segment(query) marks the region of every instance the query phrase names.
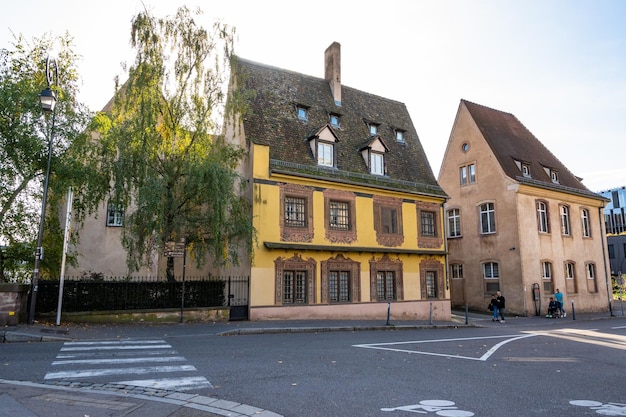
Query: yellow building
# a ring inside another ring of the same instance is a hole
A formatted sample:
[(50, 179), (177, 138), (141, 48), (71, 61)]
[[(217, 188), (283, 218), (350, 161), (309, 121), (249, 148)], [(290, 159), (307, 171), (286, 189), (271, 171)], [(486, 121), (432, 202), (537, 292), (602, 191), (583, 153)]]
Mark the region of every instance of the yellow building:
[(500, 290), (505, 297), (507, 314), (524, 315), (545, 315), (549, 300), (558, 288), (563, 295), (566, 312), (573, 306), (579, 312), (608, 311), (611, 302), (603, 209), (608, 200), (590, 191), (512, 114), (461, 100), (437, 181), (451, 198), (445, 203), (452, 305), (468, 305), (473, 309), (485, 311), (493, 293)]
[(432, 313), (433, 320), (449, 320), (451, 315), (446, 270), (446, 253), (443, 229), (443, 205), (447, 196), (437, 184), (405, 105), (398, 102), (341, 85), (339, 43), (333, 43), (325, 52), (325, 78), (318, 78), (239, 59), (233, 69), (230, 88), (245, 92), (249, 99), (247, 113), (231, 121), (225, 135), (228, 141), (248, 148), (248, 157), (241, 169), (249, 184), (249, 197), (258, 240), (252, 263), (238, 269), (250, 274), (250, 319), (386, 319), (388, 312), (393, 320), (428, 319)]

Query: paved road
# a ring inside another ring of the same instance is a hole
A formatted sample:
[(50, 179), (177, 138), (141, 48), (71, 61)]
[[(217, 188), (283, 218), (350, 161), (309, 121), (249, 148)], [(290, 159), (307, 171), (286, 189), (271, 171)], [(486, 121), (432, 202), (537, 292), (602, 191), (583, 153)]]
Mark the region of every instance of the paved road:
[[(625, 319), (602, 314), (563, 320), (550, 320), (536, 317), (508, 319), (505, 324), (492, 323), (487, 316), (470, 316), (466, 326), (463, 315), (451, 323), (397, 323), (392, 327), (404, 331), (376, 331), (391, 328), (384, 323), (322, 322), (223, 323), (212, 325), (36, 327), (17, 329), (9, 338), (30, 332), (33, 339), (55, 340), (48, 343), (16, 343), (1, 347), (0, 410), (16, 410), (33, 414), (5, 414), (23, 416), (120, 415), (133, 417), (242, 415), (324, 417), (353, 415), (398, 417), (419, 414), (447, 416), (517, 416), (626, 415), (626, 401), (619, 388), (602, 382), (622, 380)], [(196, 381), (200, 386), (168, 386), (165, 380)], [(34, 356), (33, 369), (26, 374), (16, 371)], [(127, 374), (110, 369), (126, 369)]]

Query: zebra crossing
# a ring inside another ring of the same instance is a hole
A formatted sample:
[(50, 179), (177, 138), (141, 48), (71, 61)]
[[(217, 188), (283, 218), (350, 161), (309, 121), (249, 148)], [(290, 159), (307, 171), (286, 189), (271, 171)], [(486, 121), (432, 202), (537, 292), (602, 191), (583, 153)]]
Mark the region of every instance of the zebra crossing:
[[(186, 359), (164, 340), (121, 340), (119, 341), (101, 341), (65, 342), (52, 364), (53, 369), (45, 375), (44, 380), (62, 380), (71, 381), (87, 379), (91, 382), (102, 382), (160, 389), (170, 389), (181, 391), (209, 388), (213, 388), (212, 384), (204, 377), (192, 374), (198, 370), (192, 365), (188, 364)], [(116, 380), (119, 378), (131, 378), (133, 379)]]

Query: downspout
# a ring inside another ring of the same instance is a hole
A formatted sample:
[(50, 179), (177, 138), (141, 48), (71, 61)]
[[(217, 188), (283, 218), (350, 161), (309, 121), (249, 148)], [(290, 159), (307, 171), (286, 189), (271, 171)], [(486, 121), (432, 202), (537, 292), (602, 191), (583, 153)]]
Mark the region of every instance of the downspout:
[(613, 317), (612, 302), (612, 287), (609, 276), (607, 263), (606, 261), (607, 257), (606, 252), (606, 244), (607, 238), (602, 224), (603, 212), (602, 208), (598, 206), (600, 232), (602, 245), (603, 262), (604, 264), (605, 278), (607, 289), (608, 304), (609, 308), (610, 316)]

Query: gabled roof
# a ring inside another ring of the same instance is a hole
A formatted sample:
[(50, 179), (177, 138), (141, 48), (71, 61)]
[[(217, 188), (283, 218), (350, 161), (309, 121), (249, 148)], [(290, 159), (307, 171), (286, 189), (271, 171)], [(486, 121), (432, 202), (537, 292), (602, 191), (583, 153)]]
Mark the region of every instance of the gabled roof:
[[(341, 85), (341, 105), (336, 104), (327, 80), (269, 66), (238, 58), (237, 66), (238, 84), (250, 92), (249, 107), (243, 121), (246, 139), (254, 143), (270, 146), (270, 164), (277, 164), (295, 174), (299, 172), (325, 177), (332, 181), (340, 181), (392, 188), (445, 197), (445, 193), (438, 185), (405, 105), (398, 102)], [(311, 133), (328, 124), (331, 113), (340, 117), (340, 128), (331, 127), (338, 140), (335, 144), (336, 168), (319, 168), (307, 141)], [(370, 175), (359, 149), (370, 137), (367, 122), (378, 124), (378, 133), (390, 151), (385, 155), (386, 177)], [(305, 122), (297, 119), (296, 106), (306, 107), (309, 119)], [(395, 130), (404, 131), (404, 144), (396, 141)]]
[[(579, 178), (574, 175), (512, 114), (497, 110), (464, 100), (460, 100), (466, 107), (498, 161), (506, 175), (520, 182), (543, 187), (558, 189), (562, 191), (578, 193), (602, 198), (585, 187)], [(515, 161), (522, 162), (530, 167), (530, 178), (524, 177)], [(554, 184), (544, 168), (556, 171), (558, 175), (558, 184)]]

